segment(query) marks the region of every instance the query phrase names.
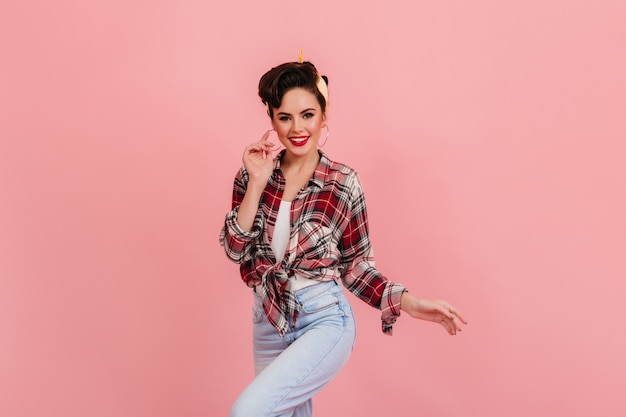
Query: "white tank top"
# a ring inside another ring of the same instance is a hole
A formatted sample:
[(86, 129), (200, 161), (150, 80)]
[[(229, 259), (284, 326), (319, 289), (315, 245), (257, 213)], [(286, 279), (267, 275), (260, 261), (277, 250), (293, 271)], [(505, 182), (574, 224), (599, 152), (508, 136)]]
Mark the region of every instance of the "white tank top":
[(290, 229), (290, 216), (291, 202), (281, 200), (278, 212), (271, 244), (271, 248), (276, 258), (277, 262), (282, 262), (289, 241)]
[[(282, 262), (289, 242), (290, 234), (290, 220), (291, 202), (282, 200), (280, 204), (273, 235), (272, 237), (271, 248), (276, 258), (277, 262)], [(290, 278), (291, 286), (291, 290), (294, 291), (319, 283), (319, 281), (306, 278), (294, 273), (294, 276)]]

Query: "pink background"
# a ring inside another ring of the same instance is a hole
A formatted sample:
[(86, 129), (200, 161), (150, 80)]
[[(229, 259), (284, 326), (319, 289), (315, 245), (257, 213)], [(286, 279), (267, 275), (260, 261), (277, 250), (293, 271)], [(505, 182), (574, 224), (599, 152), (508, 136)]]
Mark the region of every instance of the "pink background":
[(380, 333), (379, 313), (352, 297), (359, 326), (357, 347), (346, 369), (316, 398), (316, 416), (426, 415), (431, 416), (626, 415), (624, 301), (626, 290), (626, 3), (621, 0), (368, 2), (355, 1), (271, 2), (61, 0), (53, 2), (3, 2), (0, 18), (0, 416), (118, 416), (123, 417), (224, 416), (235, 397), (252, 377), (250, 295), (218, 245), (218, 233), (229, 205), (232, 181), (244, 146), (257, 140), (270, 124), (256, 95), (258, 78), (273, 65), (297, 58), (299, 48), (330, 78), (329, 155), (358, 169), (365, 185), (378, 267), (419, 296), (448, 298), (466, 313), (470, 325), (457, 337), (448, 337), (440, 327), (402, 317), (390, 339)]

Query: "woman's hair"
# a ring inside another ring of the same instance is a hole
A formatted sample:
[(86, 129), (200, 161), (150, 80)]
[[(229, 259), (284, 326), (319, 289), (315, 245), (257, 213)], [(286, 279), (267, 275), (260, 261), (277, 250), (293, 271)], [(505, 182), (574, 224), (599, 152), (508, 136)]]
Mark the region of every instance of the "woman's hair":
[(322, 77), (323, 81), (327, 85), (328, 81), (327, 77), (319, 75), (315, 67), (312, 63), (306, 61), (301, 63), (297, 62), (290, 62), (282, 64), (270, 70), (261, 77), (259, 84), (259, 95), (263, 102), (268, 108), (268, 115), (273, 118), (273, 109), (280, 107), (284, 94), (288, 91), (294, 88), (301, 88), (315, 95), (320, 105), (322, 112), (325, 112), (327, 105), (327, 100), (318, 87), (318, 83)]

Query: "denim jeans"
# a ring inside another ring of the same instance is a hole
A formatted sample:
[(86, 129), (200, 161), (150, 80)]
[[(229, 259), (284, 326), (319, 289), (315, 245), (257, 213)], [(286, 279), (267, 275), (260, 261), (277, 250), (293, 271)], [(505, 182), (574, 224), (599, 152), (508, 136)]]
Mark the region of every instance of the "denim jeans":
[(269, 322), (262, 309), (261, 297), (254, 294), (253, 319), (253, 346), (256, 377), (237, 399), (231, 410), (230, 417), (310, 417), (312, 413), (312, 397), (328, 383), (340, 370), (347, 361), (353, 349), (356, 335), (355, 324), (351, 308), (338, 281), (328, 281), (301, 289), (294, 293), (300, 305), (298, 317), (295, 326), (282, 337)]

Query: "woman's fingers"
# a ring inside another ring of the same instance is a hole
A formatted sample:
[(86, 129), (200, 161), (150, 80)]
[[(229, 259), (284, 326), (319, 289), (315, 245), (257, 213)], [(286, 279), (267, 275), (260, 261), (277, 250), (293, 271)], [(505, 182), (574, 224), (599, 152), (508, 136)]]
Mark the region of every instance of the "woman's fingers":
[(458, 331), (462, 331), (461, 323), (459, 319), (454, 315), (453, 314), (451, 321), (452, 325), (453, 325), (455, 330)]
[(450, 319), (452, 318), (453, 314), (451, 310), (451, 306), (446, 302), (441, 300), (434, 300), (433, 305), (434, 303), (434, 309), (438, 312), (442, 314), (444, 316)]
[(438, 310), (448, 317), (456, 319), (459, 323), (467, 324), (467, 322), (460, 311), (455, 307), (443, 300), (439, 300), (438, 303), (442, 309)]
[(273, 130), (274, 129), (270, 129), (263, 134), (260, 140), (260, 141), (253, 145), (258, 145), (254, 148), (258, 151), (263, 153), (262, 154), (263, 159), (267, 158), (268, 154), (270, 154), (274, 146), (275, 145), (268, 140), (270, 135)]
[(443, 315), (441, 323), (451, 335), (455, 335), (457, 331), (462, 331), (461, 324), (467, 324), (467, 322), (459, 310), (450, 304), (445, 301), (441, 300), (437, 300), (436, 304), (436, 310)]
[(264, 160), (267, 156), (267, 154), (271, 152), (273, 144), (267, 141), (262, 141), (249, 145), (245, 150), (245, 156), (250, 155), (258, 153), (257, 157), (261, 156)]
[(256, 157), (257, 159), (260, 155), (262, 157), (263, 155), (264, 147), (260, 145), (257, 143), (253, 144), (252, 144), (245, 148), (244, 155), (244, 159), (252, 158)]
[(246, 149), (252, 151), (263, 152), (269, 150), (271, 150), (272, 146), (272, 142), (258, 142), (248, 146)]
[(467, 324), (467, 322), (460, 311), (456, 308), (455, 307), (450, 305), (449, 307), (449, 311), (451, 315), (452, 315), (459, 321), (464, 324)]
[(450, 335), (455, 335), (457, 330), (456, 326), (453, 322), (453, 320), (446, 316), (444, 316), (441, 321), (440, 323), (446, 330)]
[(269, 129), (271, 130), (266, 131), (261, 138), (261, 142), (265, 142), (269, 140), (268, 139), (271, 133), (274, 129)]

